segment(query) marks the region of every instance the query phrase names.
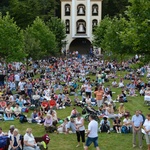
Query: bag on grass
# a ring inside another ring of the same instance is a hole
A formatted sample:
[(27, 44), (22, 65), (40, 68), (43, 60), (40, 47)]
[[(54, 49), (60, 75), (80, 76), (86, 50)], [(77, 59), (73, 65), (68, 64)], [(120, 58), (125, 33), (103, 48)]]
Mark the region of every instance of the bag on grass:
[(3, 148), (7, 145), (7, 141), (8, 137), (6, 136), (0, 136), (0, 148)]
[(125, 133), (125, 134), (129, 132), (127, 127), (126, 126), (122, 126), (121, 131), (121, 133)]
[(27, 117), (24, 115), (20, 115), (19, 122), (20, 120), (20, 124), (21, 123), (27, 122)]

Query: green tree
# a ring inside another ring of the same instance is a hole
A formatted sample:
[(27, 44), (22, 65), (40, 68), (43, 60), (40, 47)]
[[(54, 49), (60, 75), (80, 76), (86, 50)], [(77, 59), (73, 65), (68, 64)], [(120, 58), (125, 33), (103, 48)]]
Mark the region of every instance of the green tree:
[(46, 21), (50, 19), (51, 17), (55, 15), (55, 10), (57, 6), (57, 2), (54, 0), (10, 0), (9, 9), (11, 16), (14, 17), (15, 21), (16, 21), (17, 25), (24, 29), (29, 25), (33, 24), (32, 23), (38, 15), (42, 20)]
[(64, 22), (61, 21), (61, 19), (54, 17), (53, 17), (46, 23), (49, 28), (54, 35), (55, 35), (56, 39), (57, 47), (59, 51), (60, 52), (65, 43), (64, 42), (64, 41), (66, 37), (65, 25)]
[(149, 58), (150, 52), (150, 41), (149, 43), (150, 35), (150, 1), (148, 0), (129, 0), (131, 4), (131, 6), (129, 6), (127, 11), (126, 12), (126, 13), (128, 17), (129, 21), (126, 28), (124, 32), (122, 32), (122, 39), (124, 44), (132, 46), (135, 53), (144, 55), (144, 56)]
[(43, 57), (48, 56), (52, 54), (52, 55), (56, 53), (57, 53), (56, 47), (55, 36), (49, 29), (43, 21), (38, 17), (37, 17), (31, 26), (28, 27), (25, 32), (25, 51), (27, 52), (28, 56), (28, 57), (32, 57), (34, 59), (41, 59)]
[(111, 27), (112, 21), (109, 17), (105, 17), (95, 29), (95, 30), (93, 34), (93, 45), (97, 47), (101, 47), (102, 42), (104, 39), (104, 35), (105, 35), (107, 30), (110, 25)]
[(120, 37), (122, 32), (125, 28), (127, 23), (126, 19), (121, 17), (119, 18), (116, 17), (112, 19), (111, 24), (109, 20), (109, 25), (106, 25), (106, 27), (107, 27), (105, 32), (103, 36), (103, 40), (101, 42), (101, 48), (106, 52), (109, 54), (114, 55), (116, 58), (117, 59), (121, 61), (125, 58), (125, 55), (129, 54), (129, 51), (131, 54), (131, 47), (127, 45), (123, 44), (121, 37)]
[(1, 12), (0, 15), (0, 47), (0, 58), (6, 62), (18, 61), (22, 61), (25, 56), (25, 54), (23, 50), (24, 48), (24, 38), (23, 33), (20, 29), (16, 24), (12, 18), (10, 18), (10, 16), (7, 12), (6, 16), (2, 16)]
[(107, 16), (112, 17), (117, 16), (121, 14), (124, 14), (124, 11), (127, 10), (127, 7), (129, 4), (128, 0), (104, 0), (102, 3), (102, 18), (104, 18), (107, 14)]

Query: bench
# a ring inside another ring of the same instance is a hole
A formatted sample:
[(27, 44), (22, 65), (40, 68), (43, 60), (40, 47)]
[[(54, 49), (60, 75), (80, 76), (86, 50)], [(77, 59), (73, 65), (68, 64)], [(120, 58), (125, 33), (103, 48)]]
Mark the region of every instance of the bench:
[[(42, 142), (43, 141), (42, 137), (35, 137), (35, 141), (38, 142)], [(8, 149), (10, 142), (9, 137), (7, 140), (7, 145), (4, 149), (4, 150), (8, 150)], [(23, 137), (21, 143), (22, 145), (23, 147)]]

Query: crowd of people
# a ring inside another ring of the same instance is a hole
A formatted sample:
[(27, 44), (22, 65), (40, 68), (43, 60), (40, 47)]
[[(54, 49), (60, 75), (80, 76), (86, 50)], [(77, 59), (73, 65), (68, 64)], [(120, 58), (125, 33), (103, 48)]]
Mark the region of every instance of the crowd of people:
[[(99, 130), (101, 132), (105, 132), (109, 133), (113, 130), (117, 133), (122, 133), (123, 128), (128, 130), (123, 132), (131, 132), (132, 129), (134, 137), (135, 136), (141, 128), (144, 123), (144, 130), (147, 136), (147, 143), (150, 147), (149, 115), (145, 121), (143, 115), (139, 114), (142, 118), (142, 124), (134, 125), (134, 117), (130, 118), (130, 113), (125, 108), (125, 102), (128, 102), (128, 96), (136, 97), (138, 95), (142, 96), (146, 104), (150, 104), (150, 82), (145, 82), (141, 77), (146, 76), (149, 78), (150, 69), (148, 65), (142, 67), (135, 71), (130, 68), (131, 64), (138, 62), (138, 57), (118, 64), (115, 60), (109, 61), (102, 60), (93, 57), (79, 56), (75, 54), (73, 57), (65, 58), (51, 58), (43, 60), (35, 61), (30, 60), (28, 65), (19, 62), (15, 62), (7, 65), (4, 63), (0, 63), (0, 112), (5, 120), (9, 120), (20, 119), (23, 112), (28, 112), (30, 108), (33, 110), (31, 114), (26, 120), (30, 123), (36, 123), (40, 125), (44, 125), (46, 132), (62, 132), (66, 134), (71, 132), (77, 134), (77, 148), (80, 144), (80, 136), (81, 138), (86, 150), (93, 141), (96, 148), (99, 149), (95, 132), (93, 136), (91, 132), (91, 124), (86, 132), (84, 125), (84, 119), (75, 107), (82, 107), (87, 106), (88, 110), (95, 111), (99, 118), (104, 118), (100, 121)], [(57, 124), (62, 122), (57, 115), (57, 109), (65, 109), (73, 105), (73, 109), (69, 115), (68, 113), (69, 118), (64, 119), (63, 123), (59, 126)], [(121, 93), (115, 97), (112, 89), (119, 88)], [(118, 76), (117, 72), (122, 70), (128, 72), (123, 76)], [(85, 145), (85, 131), (89, 137)], [(105, 82), (109, 82), (112, 81), (109, 86), (104, 84)], [(93, 116), (91, 114), (88, 120), (93, 120)], [(111, 128), (111, 123), (110, 119), (113, 119), (112, 124), (113, 128)], [(135, 138), (134, 138), (133, 147), (135, 147)], [(118, 109), (116, 103), (120, 102)], [(30, 146), (25, 141), (25, 146)], [(90, 77), (94, 75), (94, 79)], [(74, 99), (70, 99), (72, 95)], [(140, 142), (140, 147), (143, 147)], [(128, 81), (127, 85), (125, 81)], [(17, 128), (15, 131), (18, 132)]]

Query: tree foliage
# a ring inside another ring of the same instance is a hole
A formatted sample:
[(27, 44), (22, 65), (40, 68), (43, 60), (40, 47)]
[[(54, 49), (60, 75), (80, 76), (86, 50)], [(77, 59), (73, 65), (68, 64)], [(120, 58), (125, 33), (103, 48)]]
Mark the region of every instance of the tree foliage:
[(9, 14), (7, 12), (6, 16), (2, 16), (1, 12), (0, 14), (0, 46), (0, 55), (1, 59), (2, 59), (7, 62), (16, 61), (22, 61), (22, 60), (25, 56), (25, 54), (23, 50), (24, 48), (24, 38), (23, 33), (20, 29), (16, 24), (13, 19), (11, 19)]
[(65, 43), (64, 44), (64, 40), (66, 37), (65, 26), (64, 22), (61, 21), (61, 19), (54, 17), (53, 17), (46, 23), (49, 28), (54, 35), (55, 35), (56, 39), (57, 47), (60, 52), (61, 50)]
[(141, 54), (150, 55), (150, 41), (149, 43), (150, 37), (150, 1), (148, 0), (130, 0), (131, 6), (128, 7), (128, 11), (126, 13), (129, 19), (128, 25), (122, 33), (122, 35), (123, 43), (127, 45), (131, 45), (136, 53)]
[[(40, 59), (45, 56), (50, 56), (48, 55), (57, 53), (55, 40), (55, 36), (49, 29), (43, 21), (38, 17), (37, 17), (31, 26), (28, 27), (25, 32), (25, 39), (26, 47), (25, 49), (29, 56), (35, 59)], [(30, 46), (27, 45), (29, 44)]]
[(124, 11), (127, 10), (127, 7), (129, 4), (128, 0), (104, 0), (102, 3), (102, 15), (103, 19), (107, 14), (107, 16), (112, 17), (120, 15), (120, 14), (124, 14)]
[(24, 29), (29, 25), (33, 24), (32, 23), (38, 15), (42, 20), (46, 21), (50, 19), (50, 17), (54, 16), (55, 15), (55, 11), (57, 4), (58, 3), (54, 0), (10, 0), (9, 10), (12, 17), (14, 17), (15, 21), (16, 21), (17, 25)]

